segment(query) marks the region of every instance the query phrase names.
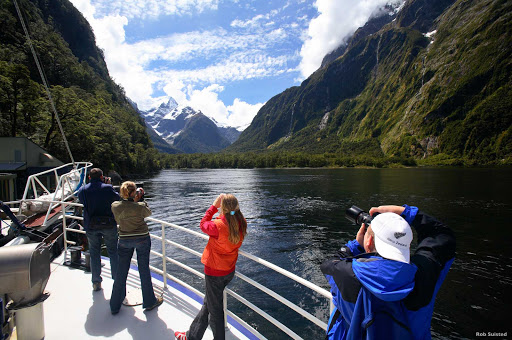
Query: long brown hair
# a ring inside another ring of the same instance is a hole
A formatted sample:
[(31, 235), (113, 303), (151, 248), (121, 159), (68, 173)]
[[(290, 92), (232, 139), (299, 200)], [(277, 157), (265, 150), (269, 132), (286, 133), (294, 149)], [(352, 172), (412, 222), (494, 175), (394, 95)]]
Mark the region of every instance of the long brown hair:
[[(241, 236), (245, 236), (247, 233), (247, 223), (241, 211), (240, 210), (237, 198), (231, 194), (226, 194), (223, 198), (221, 204), (221, 209), (222, 213), (225, 217), (228, 223), (229, 231), (229, 235), (228, 239), (232, 244), (236, 244), (240, 242)], [(230, 215), (233, 210), (234, 214)]]

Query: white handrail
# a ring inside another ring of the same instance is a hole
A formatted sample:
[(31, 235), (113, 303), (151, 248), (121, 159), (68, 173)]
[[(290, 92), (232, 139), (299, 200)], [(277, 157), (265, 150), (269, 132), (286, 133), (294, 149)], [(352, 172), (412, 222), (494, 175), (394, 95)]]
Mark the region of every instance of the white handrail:
[(22, 197), (22, 201), (27, 200), (28, 191), (32, 185), (36, 198), (37, 197), (37, 193), (35, 184), (33, 179), (47, 174), (52, 173), (55, 175), (56, 183), (60, 182), (59, 181), (58, 170), (68, 167), (72, 166), (73, 167), (77, 166), (75, 169), (92, 167), (92, 163), (88, 162), (77, 162), (73, 163), (68, 163), (55, 168), (54, 168), (31, 175), (28, 177), (23, 196)]
[[(165, 249), (167, 244), (186, 251), (196, 256), (201, 257), (201, 253), (178, 243), (165, 238), (165, 227), (171, 227), (183, 231), (203, 239), (209, 239), (206, 235), (197, 232), (168, 222), (149, 217), (145, 220), (160, 224), (162, 229), (162, 237), (150, 233), (151, 237), (161, 240), (162, 244), (162, 253), (152, 250), (152, 254), (162, 258), (162, 270), (150, 265), (150, 269), (164, 277), (164, 287), (166, 287), (167, 279), (173, 280), (180, 285), (192, 291), (198, 295), (204, 297), (204, 294), (181, 280), (167, 273), (166, 266), (168, 261), (182, 268), (199, 277), (204, 278), (204, 274), (185, 264), (169, 257), (165, 255)], [(272, 297), (284, 305), (293, 310), (311, 322), (325, 330), (327, 328), (327, 324), (295, 304), (270, 289), (237, 271), (235, 275), (249, 284), (259, 289)], [(258, 257), (240, 250), (239, 254), (245, 257), (277, 272), (312, 290), (331, 301), (332, 297), (328, 291), (286, 270)], [(302, 338), (279, 321), (258, 307), (230, 289), (226, 288), (225, 293), (230, 295), (263, 317), (276, 326), (290, 337), (294, 339), (300, 339)], [(77, 216), (68, 216), (65, 211), (67, 206), (84, 207), (79, 203), (52, 200), (47, 202), (63, 206), (62, 215), (63, 230), (78, 233), (85, 233), (85, 231), (81, 230), (67, 228), (66, 219), (84, 219)], [(264, 338), (260, 333), (253, 329), (237, 316), (226, 308), (227, 299), (225, 297), (225, 316), (229, 315), (247, 327), (251, 333), (264, 340)], [(67, 243), (71, 244), (75, 243), (67, 240), (67, 233), (63, 232), (65, 257), (67, 254)], [(4, 202), (7, 204), (17, 204), (24, 200), (20, 201)], [(37, 201), (37, 199), (26, 199), (25, 201)]]
[[(295, 281), (327, 298), (329, 302), (333, 299), (330, 292), (292, 273), (267, 261), (246, 252), (239, 250), (239, 254), (250, 259), (275, 271)], [(235, 275), (255, 287), (261, 290), (315, 324), (325, 330), (327, 328), (327, 324), (298, 306), (271, 290), (255, 281), (236, 271)], [(226, 292), (233, 296), (250, 308), (254, 310), (294, 339), (297, 335), (287, 328), (272, 317), (244, 299), (240, 300), (238, 295), (231, 294), (232, 290), (226, 289)], [(206, 240), (208, 239), (208, 236), (192, 230), (179, 226), (175, 224), (156, 219), (149, 216), (146, 220), (160, 224), (162, 227), (169, 226), (183, 231)], [(201, 253), (173, 241), (165, 240), (165, 243), (170, 244), (197, 256), (201, 257)], [(187, 265), (181, 264), (179, 266), (189, 271), (194, 273), (198, 276), (203, 277), (203, 275)], [(152, 237), (159, 239), (161, 237), (151, 234)], [(168, 257), (167, 260), (175, 262)]]

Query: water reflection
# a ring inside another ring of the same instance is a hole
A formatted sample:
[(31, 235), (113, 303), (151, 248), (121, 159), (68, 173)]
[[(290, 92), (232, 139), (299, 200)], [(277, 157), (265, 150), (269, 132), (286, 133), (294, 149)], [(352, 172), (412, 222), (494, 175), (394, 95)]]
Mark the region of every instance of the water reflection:
[[(512, 287), (512, 280), (509, 249), (512, 244), (509, 229), (512, 212), (512, 204), (508, 196), (512, 188), (512, 178), (508, 169), (265, 169), (243, 170), (169, 170), (160, 172), (157, 176), (145, 180), (146, 197), (155, 217), (198, 231), (200, 219), (217, 194), (223, 192), (236, 194), (249, 225), (248, 235), (242, 249), (276, 264), (323, 287), (328, 285), (319, 268), (319, 264), (345, 242), (354, 238), (357, 228), (344, 219), (344, 210), (353, 203), (365, 209), (382, 204), (412, 204), (437, 217), (451, 226), (457, 234), (457, 258), (438, 297), (432, 324), (434, 338), (474, 337), (476, 331), (507, 331), (505, 321), (510, 300), (507, 293)], [(237, 267), (239, 271), (264, 284), (315, 315), (327, 319), (328, 305), (323, 298), (316, 296), (289, 280), (280, 277), (263, 267), (241, 258)], [(263, 299), (260, 292), (234, 279), (232, 288), (281, 320), (293, 320), (292, 329), (300, 334), (321, 338), (324, 333), (315, 326), (308, 326), (293, 312), (285, 311), (270, 298)], [(201, 252), (205, 243), (180, 232), (168, 230), (167, 239), (177, 238), (181, 242)], [(168, 248), (172, 258), (191, 260), (197, 270), (203, 271), (198, 257)], [(202, 281), (172, 267), (178, 276), (202, 290)], [(261, 332), (271, 339), (283, 335), (271, 326), (260, 327)], [(234, 302), (234, 312), (245, 317), (254, 314)], [(154, 226), (154, 232), (159, 233), (159, 226)]]

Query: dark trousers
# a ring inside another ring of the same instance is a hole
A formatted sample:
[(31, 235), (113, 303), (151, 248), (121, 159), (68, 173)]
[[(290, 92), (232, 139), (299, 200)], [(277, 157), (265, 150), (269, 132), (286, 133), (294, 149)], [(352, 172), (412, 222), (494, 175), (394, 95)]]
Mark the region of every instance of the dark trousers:
[(200, 311), (193, 321), (187, 334), (187, 339), (192, 340), (201, 340), (209, 324), (211, 327), (215, 340), (224, 340), (225, 338), (223, 299), (223, 292), (228, 283), (233, 279), (235, 272), (233, 272), (225, 276), (213, 276), (205, 275), (206, 287), (206, 292), (203, 305)]

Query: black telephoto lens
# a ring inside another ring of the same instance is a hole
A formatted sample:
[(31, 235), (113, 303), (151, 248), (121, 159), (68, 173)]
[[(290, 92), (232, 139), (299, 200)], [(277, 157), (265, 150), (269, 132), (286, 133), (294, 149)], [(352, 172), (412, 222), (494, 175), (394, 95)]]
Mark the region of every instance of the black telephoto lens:
[(346, 210), (345, 217), (350, 221), (355, 224), (359, 226), (363, 223), (367, 225), (371, 223), (372, 219), (373, 219), (371, 215), (363, 210), (356, 206), (352, 206), (352, 207)]

